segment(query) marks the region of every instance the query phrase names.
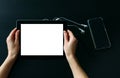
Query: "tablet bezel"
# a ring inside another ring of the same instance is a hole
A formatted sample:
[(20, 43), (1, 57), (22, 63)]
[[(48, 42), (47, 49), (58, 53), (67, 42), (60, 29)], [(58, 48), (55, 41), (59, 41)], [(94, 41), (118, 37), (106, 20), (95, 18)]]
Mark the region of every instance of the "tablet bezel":
[[(44, 21), (38, 20), (34, 20), (30, 19), (32, 20), (28, 19), (18, 19), (16, 22), (17, 29), (21, 31), (21, 23), (22, 24), (63, 24), (63, 31), (65, 27), (66, 26), (66, 22), (62, 21)], [(63, 51), (63, 55), (26, 55), (22, 56), (21, 53), (21, 49), (20, 49), (20, 54), (19, 55), (23, 57), (27, 57), (31, 56), (29, 57), (33, 56), (31, 57), (42, 56), (51, 56), (49, 57), (53, 56), (55, 57), (58, 56), (64, 56), (64, 52)], [(19, 40), (20, 47), (21, 48), (21, 32), (20, 33), (20, 42)], [(64, 42), (63, 43), (64, 45)]]

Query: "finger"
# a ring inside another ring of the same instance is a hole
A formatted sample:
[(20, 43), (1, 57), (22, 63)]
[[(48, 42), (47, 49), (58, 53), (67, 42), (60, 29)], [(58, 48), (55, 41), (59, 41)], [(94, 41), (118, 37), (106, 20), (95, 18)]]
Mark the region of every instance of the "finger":
[(65, 30), (64, 32), (64, 40), (66, 44), (69, 40), (68, 38), (68, 34)]
[(15, 42), (18, 43), (19, 43), (19, 40), (20, 30), (17, 30), (15, 34)]
[(10, 32), (9, 37), (12, 38), (15, 36), (15, 31), (16, 33), (17, 28), (15, 28)]

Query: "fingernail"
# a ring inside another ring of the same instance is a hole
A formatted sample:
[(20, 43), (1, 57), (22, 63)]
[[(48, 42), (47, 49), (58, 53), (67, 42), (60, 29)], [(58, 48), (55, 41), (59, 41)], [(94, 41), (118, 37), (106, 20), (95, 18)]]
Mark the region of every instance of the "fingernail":
[(65, 30), (64, 33), (66, 32)]

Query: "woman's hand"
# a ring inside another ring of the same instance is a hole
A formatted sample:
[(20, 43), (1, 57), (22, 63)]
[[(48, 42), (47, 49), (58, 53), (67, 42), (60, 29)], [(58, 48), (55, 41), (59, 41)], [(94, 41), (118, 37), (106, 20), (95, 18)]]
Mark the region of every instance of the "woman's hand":
[(7, 44), (8, 52), (8, 56), (13, 57), (13, 58), (16, 57), (19, 51), (20, 46), (19, 45), (19, 35), (20, 31), (15, 28), (10, 32), (10, 33), (6, 40)]
[(74, 37), (73, 33), (69, 30), (65, 31), (64, 32), (64, 49), (66, 57), (72, 71), (73, 75), (74, 78), (88, 78), (88, 76), (87, 75), (79, 64), (76, 57), (75, 56), (76, 49), (77, 43), (78, 42), (76, 38)]
[(66, 57), (73, 56), (75, 55), (76, 48), (78, 40), (77, 42), (77, 40), (74, 36), (72, 32), (69, 30), (65, 31), (64, 32), (64, 49)]
[(9, 35), (6, 40), (8, 49), (8, 55), (4, 62), (0, 67), (0, 78), (8, 78), (8, 75), (16, 59), (16, 57), (19, 51), (19, 35), (20, 31), (15, 28), (14, 28)]

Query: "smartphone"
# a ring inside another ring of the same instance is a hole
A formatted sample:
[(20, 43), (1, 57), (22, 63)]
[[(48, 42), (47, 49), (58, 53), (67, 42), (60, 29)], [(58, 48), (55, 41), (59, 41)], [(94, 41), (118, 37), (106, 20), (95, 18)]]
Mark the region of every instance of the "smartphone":
[(111, 43), (108, 36), (107, 31), (104, 24), (103, 19), (102, 17), (96, 17), (98, 18), (88, 19), (87, 21), (90, 32), (94, 47), (96, 50), (102, 49), (109, 48), (111, 47)]

